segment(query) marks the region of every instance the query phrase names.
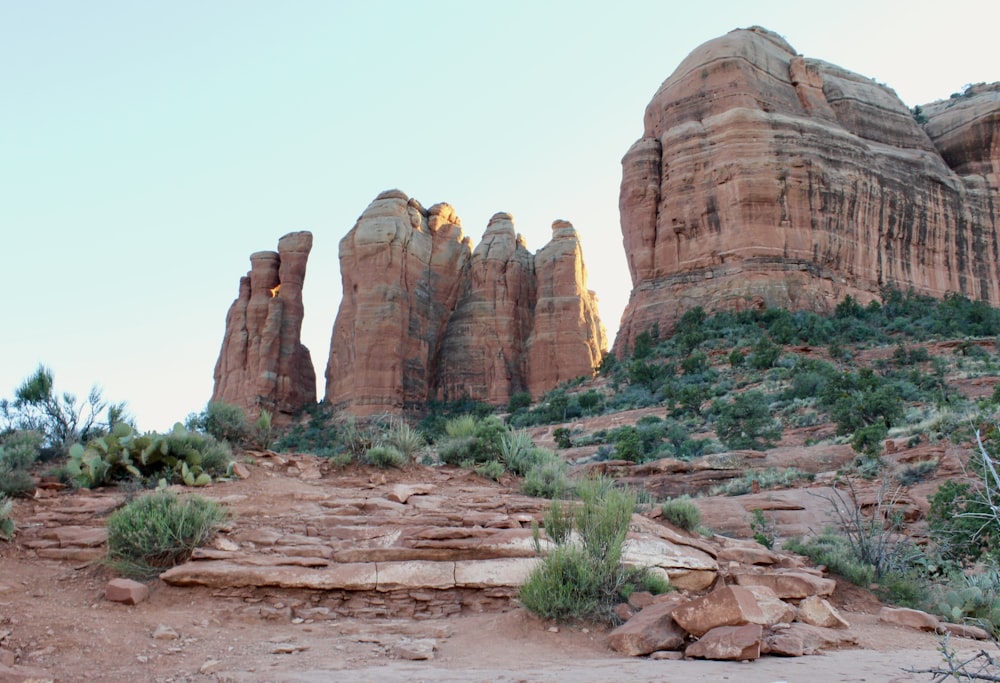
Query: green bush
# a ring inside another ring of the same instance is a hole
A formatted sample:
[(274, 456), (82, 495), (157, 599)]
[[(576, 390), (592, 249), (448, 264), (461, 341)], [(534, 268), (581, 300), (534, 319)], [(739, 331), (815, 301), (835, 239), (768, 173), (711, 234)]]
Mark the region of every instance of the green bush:
[(225, 441), (234, 446), (242, 445), (248, 438), (248, 429), (245, 412), (240, 406), (229, 404), (219, 401), (213, 401), (208, 403), (204, 411), (195, 419), (195, 423), (189, 427), (200, 429), (220, 441)]
[(365, 455), (366, 461), (370, 464), (383, 469), (390, 468), (398, 468), (403, 466), (407, 461), (406, 456), (395, 447), (386, 445), (387, 446), (375, 446), (368, 449)]
[(137, 498), (112, 514), (107, 521), (108, 541), (107, 563), (124, 575), (147, 580), (169, 568), (187, 560), (195, 548), (206, 542), (227, 519), (227, 514), (216, 502), (197, 496), (192, 496), (182, 499), (170, 492), (155, 492)]
[(11, 516), (13, 506), (11, 501), (7, 498), (5, 494), (0, 493), (0, 538), (7, 540), (11, 540), (15, 534), (16, 528), (15, 522)]
[(212, 482), (212, 476), (225, 473), (232, 458), (232, 452), (227, 443), (220, 443), (210, 436), (189, 430), (177, 422), (171, 432), (164, 434), (152, 433), (138, 434), (126, 423), (117, 423), (109, 434), (92, 440), (85, 445), (74, 443), (64, 468), (71, 484), (80, 487), (91, 488), (131, 479), (150, 481), (161, 479), (179, 482), (189, 486), (204, 486)]
[(738, 395), (733, 401), (725, 403), (717, 401), (712, 409), (718, 414), (715, 423), (715, 430), (721, 442), (729, 449), (748, 449), (763, 450), (774, 445), (781, 436), (781, 425), (771, 417), (766, 396), (761, 391), (753, 390)]
[[(538, 616), (559, 621), (587, 621), (610, 622), (614, 620), (613, 607), (638, 586), (649, 587), (648, 570), (626, 568), (621, 563), (622, 551), (635, 503), (635, 495), (608, 487), (607, 482), (587, 481), (578, 486), (577, 492), (582, 502), (570, 510), (555, 501), (545, 520), (547, 534), (555, 544), (523, 585), (519, 597), (524, 606)], [(570, 528), (575, 528), (577, 534), (570, 534)]]
[(263, 408), (255, 423), (253, 433), (253, 445), (260, 450), (269, 450), (273, 439), (272, 426), (272, 414)]
[(474, 471), (481, 476), (499, 482), (506, 470), (501, 462), (495, 461), (488, 461), (488, 462), (477, 465)]
[(384, 436), (385, 442), (400, 452), (406, 461), (414, 461), (426, 445), (426, 441), (421, 433), (402, 420), (392, 420)]
[(39, 456), (44, 437), (39, 432), (31, 430), (17, 430), (0, 436), (0, 493), (12, 496), (22, 495), (34, 491), (35, 487), (35, 479), (27, 472), (35, 463)]
[(508, 403), (508, 411), (512, 413), (529, 408), (531, 404), (531, 396), (529, 392), (523, 391), (512, 394)]
[(931, 601), (933, 611), (948, 621), (955, 623), (965, 623), (972, 622), (987, 630), (994, 639), (1000, 638), (1000, 570), (993, 568), (978, 574), (958, 574), (952, 577), (949, 584), (935, 591)]
[(571, 434), (569, 428), (561, 427), (553, 430), (553, 436), (556, 442), (558, 448), (564, 449), (573, 447), (573, 444), (571, 438)]
[(568, 465), (554, 455), (550, 458), (546, 458), (531, 466), (526, 473), (522, 486), (522, 490), (525, 494), (530, 496), (554, 499), (563, 495), (569, 491), (571, 487), (568, 476)]
[(742, 495), (752, 492), (755, 481), (760, 490), (791, 486), (797, 482), (813, 480), (814, 475), (793, 467), (786, 468), (767, 468), (763, 470), (749, 471), (738, 477), (718, 485), (710, 489), (710, 495), (726, 495), (733, 496)]
[(987, 502), (974, 492), (970, 483), (948, 480), (941, 484), (935, 493), (929, 497), (930, 506), (927, 517), (929, 531), (943, 557), (961, 563), (975, 562), (1000, 549), (1000, 529), (989, 523), (991, 511)]
[(699, 510), (691, 500), (689, 496), (685, 495), (680, 497), (667, 500), (662, 503), (661, 508), (661, 516), (675, 526), (688, 531), (694, 531), (701, 523), (701, 519)]
[(501, 447), (503, 438), (508, 432), (506, 425), (497, 417), (491, 415), (481, 419), (469, 415), (449, 420), (446, 426), (447, 438), (439, 442), (438, 452), (442, 461), (450, 465), (473, 466), (502, 458)]

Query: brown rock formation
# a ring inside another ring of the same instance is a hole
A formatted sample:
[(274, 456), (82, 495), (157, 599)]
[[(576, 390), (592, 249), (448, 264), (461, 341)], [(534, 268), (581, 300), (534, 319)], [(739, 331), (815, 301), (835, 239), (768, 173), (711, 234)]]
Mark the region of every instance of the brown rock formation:
[(443, 334), (443, 324), (454, 309), (470, 256), (470, 242), (463, 237), (460, 221), (448, 204), (438, 204), (429, 211), (397, 189), (381, 193), (367, 208), (353, 228), (340, 242), (340, 265), (343, 288), (343, 296), (333, 330), (329, 359), (326, 370), (327, 400), (336, 407), (348, 408), (357, 415), (368, 415), (422, 403), (428, 399), (428, 379), (432, 372), (431, 365)]
[(239, 405), (252, 414), (265, 407), (277, 418), (298, 412), (307, 405), (316, 401), (316, 378), (309, 351), (300, 341), (303, 314), (302, 289), (308, 256), (312, 246), (312, 234), (304, 231), (287, 234), (279, 240), (277, 252), (257, 252), (251, 255), (251, 270), (240, 282), (239, 296), (232, 304), (227, 315), (225, 335), (214, 373), (215, 382), (212, 400)]
[(493, 403), (506, 403), (512, 392), (524, 391), (527, 371), (526, 343), (532, 328), (534, 304), (536, 299), (534, 258), (526, 248), (523, 238), (515, 233), (513, 218), (509, 213), (497, 213), (491, 218), (481, 241), (473, 253), (462, 297), (448, 322), (439, 355), (439, 371), (434, 384), (435, 393), (444, 400), (454, 400), (467, 396)]
[(890, 88), (825, 62), (801, 57), (782, 38), (762, 28), (735, 31), (698, 47), (661, 86), (645, 112), (645, 132), (624, 157), (620, 202), (622, 230), (634, 288), (615, 344), (622, 350), (630, 347), (635, 335), (656, 323), (668, 331), (685, 310), (775, 306), (826, 312), (847, 294), (867, 303), (888, 286), (938, 296), (952, 291), (997, 303), (1000, 299), (1000, 241), (997, 236), (1000, 195), (1000, 86), (977, 86), (962, 97), (922, 107), (929, 121), (922, 127)]
[(327, 401), (360, 416), (418, 406), (429, 400), (452, 400), (468, 397), (497, 404), (506, 402), (514, 392), (526, 390), (537, 396), (563, 381), (592, 373), (607, 346), (604, 331), (597, 314), (596, 297), (588, 291), (578, 235), (568, 222), (556, 221), (551, 242), (534, 256), (515, 232), (512, 215), (498, 212), (490, 221), (481, 243), (472, 252), (470, 240), (463, 237), (460, 221), (448, 204), (439, 204), (427, 211), (399, 190), (380, 193), (339, 245), (344, 295), (334, 328), (327, 372)]

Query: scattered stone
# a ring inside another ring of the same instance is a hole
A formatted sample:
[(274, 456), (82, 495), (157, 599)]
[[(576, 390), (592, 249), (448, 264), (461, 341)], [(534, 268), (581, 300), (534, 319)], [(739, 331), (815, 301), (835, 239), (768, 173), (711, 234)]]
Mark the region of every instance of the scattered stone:
[(678, 651), (658, 651), (649, 654), (649, 659), (654, 660), (673, 660), (675, 661), (682, 660), (685, 656), (684, 652)]
[(394, 502), (405, 504), (411, 496), (418, 495), (426, 495), (434, 492), (436, 486), (428, 484), (415, 484), (411, 485), (403, 484), (396, 484), (386, 495), (387, 499)]
[(628, 605), (635, 610), (640, 610), (656, 601), (656, 596), (647, 591), (634, 591), (628, 598)]
[(175, 629), (163, 624), (161, 624), (156, 627), (151, 637), (156, 640), (175, 640), (179, 638), (179, 635)]
[(886, 606), (881, 609), (879, 613), (879, 620), (883, 622), (908, 628), (929, 631), (938, 631), (941, 625), (940, 620), (936, 617), (925, 612), (918, 610), (906, 608), (895, 608)]
[(434, 659), (434, 653), (437, 648), (437, 642), (432, 639), (417, 639), (415, 640), (403, 640), (395, 644), (392, 649), (392, 653), (396, 658), (418, 661)]
[(241, 462), (235, 461), (232, 467), (232, 474), (236, 477), (240, 479), (247, 479), (252, 475), (247, 465)]
[(944, 631), (949, 633), (954, 636), (982, 640), (989, 640), (992, 636), (984, 629), (976, 626), (964, 624), (958, 624), (946, 622), (941, 622), (939, 628)]
[(719, 626), (735, 626), (750, 623), (760, 623), (764, 618), (754, 595), (748, 590), (739, 586), (723, 586), (704, 596), (681, 605), (672, 612), (673, 619), (686, 631), (695, 636), (701, 636), (710, 630)]
[(220, 536), (214, 540), (213, 545), (217, 550), (228, 552), (235, 552), (239, 550), (239, 544), (228, 538)]
[(271, 654), (294, 654), (294, 653), (308, 650), (310, 646), (304, 645), (300, 645), (292, 643), (280, 643), (275, 645), (274, 645), (270, 651)]
[(144, 584), (130, 579), (120, 578), (110, 580), (105, 589), (105, 599), (112, 602), (117, 602), (131, 605), (135, 605), (149, 598), (149, 588)]
[(756, 622), (751, 616), (751, 623), (759, 623), (766, 628), (779, 624), (792, 622), (795, 618), (797, 612), (793, 606), (779, 599), (772, 589), (765, 586), (746, 586), (745, 588), (753, 594), (761, 611), (762, 619)]
[(685, 644), (687, 634), (674, 620), (671, 615), (684, 599), (677, 595), (674, 601), (654, 603), (646, 607), (625, 623), (611, 631), (608, 637), (609, 646), (616, 651), (627, 656), (642, 656), (660, 650), (677, 650)]
[(772, 633), (766, 636), (762, 644), (762, 653), (784, 656), (800, 656), (816, 654), (823, 650), (857, 645), (857, 637), (846, 631), (819, 627), (799, 622), (796, 622), (783, 629), (772, 629)]
[(220, 670), (222, 662), (215, 659), (207, 659), (201, 666), (198, 671), (202, 674), (210, 674), (215, 673)]
[(753, 660), (760, 657), (763, 628), (758, 624), (745, 624), (741, 626), (719, 626), (708, 631), (697, 641), (689, 645), (685, 651), (685, 656), (717, 660)]
[(828, 601), (817, 596), (811, 596), (802, 600), (798, 606), (797, 620), (804, 623), (819, 627), (847, 629), (850, 625)]
[(812, 595), (818, 595), (824, 597), (831, 595), (836, 587), (836, 581), (829, 579), (823, 578), (802, 570), (784, 571), (780, 569), (763, 573), (736, 572), (731, 575), (738, 586), (762, 585), (771, 588), (780, 599), (803, 599)]

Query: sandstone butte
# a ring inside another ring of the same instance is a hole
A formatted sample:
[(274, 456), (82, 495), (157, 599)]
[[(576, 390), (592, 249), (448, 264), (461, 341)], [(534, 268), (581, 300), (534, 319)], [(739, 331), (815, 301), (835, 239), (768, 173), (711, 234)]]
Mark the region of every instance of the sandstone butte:
[(940, 297), (952, 292), (1000, 304), (1000, 241), (997, 234), (1000, 199), (1000, 83), (974, 86), (953, 98), (922, 106), (923, 117), (916, 117), (889, 87), (825, 62), (800, 56), (783, 38), (763, 28), (734, 30), (695, 49), (662, 84), (645, 111), (644, 134), (624, 155), (620, 200), (621, 226), (633, 287), (616, 341), (616, 349), (629, 350), (636, 335), (656, 323), (667, 332), (684, 312), (700, 305), (707, 311), (769, 306), (829, 313), (847, 294), (866, 304), (888, 287)]
[(608, 345), (598, 313), (596, 295), (588, 290), (579, 235), (567, 221), (554, 221), (551, 241), (533, 256), (515, 231), (512, 215), (500, 212), (491, 218), (481, 242), (473, 249), (452, 206), (441, 203), (426, 209), (399, 190), (389, 190), (378, 195), (339, 244), (343, 296), (334, 326), (326, 375), (326, 400), (335, 407), (359, 416), (423, 406), (429, 400), (454, 400), (466, 397), (497, 404), (506, 402), (515, 392), (527, 391), (536, 397), (568, 379), (593, 373)]
[(277, 252), (263, 251), (251, 254), (251, 271), (240, 280), (239, 295), (228, 311), (223, 342), (214, 373), (213, 400), (239, 405), (253, 416), (266, 408), (279, 421), (299, 412), (306, 406), (316, 402), (316, 377), (309, 350), (300, 342), (303, 316), (302, 290), (308, 256), (312, 246), (312, 234), (304, 231), (290, 233), (279, 239)]

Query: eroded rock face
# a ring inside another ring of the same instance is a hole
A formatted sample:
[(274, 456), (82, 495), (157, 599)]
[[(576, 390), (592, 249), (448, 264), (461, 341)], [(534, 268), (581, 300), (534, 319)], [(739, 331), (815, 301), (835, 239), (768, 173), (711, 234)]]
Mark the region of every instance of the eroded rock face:
[(340, 256), (344, 294), (335, 325), (327, 370), (327, 400), (336, 407), (360, 415), (398, 411), (434, 400), (454, 400), (467, 397), (496, 404), (506, 403), (513, 393), (526, 390), (537, 396), (568, 379), (592, 374), (608, 344), (597, 313), (596, 297), (588, 291), (579, 238), (571, 223), (556, 221), (551, 242), (533, 256), (515, 230), (511, 214), (494, 214), (479, 245), (472, 251), (471, 241), (463, 236), (460, 221), (448, 204), (439, 204), (427, 211), (399, 190), (385, 191), (371, 204), (341, 243)]
[(697, 306), (710, 310), (771, 306), (828, 312), (848, 293), (866, 304), (887, 286), (938, 296), (952, 291), (994, 303), (1000, 301), (998, 214), (1000, 187), (1000, 85), (972, 87), (963, 97), (923, 106), (928, 122), (922, 126), (890, 88), (830, 64), (801, 56), (777, 34), (757, 28), (734, 31), (698, 47), (661, 86), (646, 110), (644, 133), (624, 157), (619, 211), (634, 289), (615, 345), (628, 350), (635, 335), (656, 323), (668, 331), (683, 312)]
[(278, 241), (278, 252), (264, 251), (251, 254), (251, 270), (240, 282), (239, 295), (227, 313), (225, 336), (214, 373), (215, 382), (212, 399), (241, 406), (253, 415), (266, 408), (277, 418), (297, 413), (306, 406), (316, 401), (316, 378), (309, 351), (300, 341), (303, 312), (302, 290), (308, 256), (312, 246), (312, 234), (305, 231), (286, 234)]

